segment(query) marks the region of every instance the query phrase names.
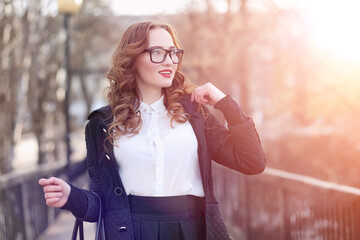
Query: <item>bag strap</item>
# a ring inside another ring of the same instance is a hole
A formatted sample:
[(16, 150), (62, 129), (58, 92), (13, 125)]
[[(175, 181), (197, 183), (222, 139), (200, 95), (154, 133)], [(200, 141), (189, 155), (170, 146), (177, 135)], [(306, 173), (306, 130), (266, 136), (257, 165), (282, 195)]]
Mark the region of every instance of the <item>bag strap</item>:
[[(95, 240), (105, 240), (105, 234), (104, 223), (102, 206), (101, 199), (99, 195), (97, 193), (93, 192), (98, 198), (99, 200), (99, 215), (97, 223), (97, 228), (95, 238)], [(71, 240), (76, 240), (78, 231), (79, 229), (80, 240), (84, 240), (84, 234), (83, 225), (83, 221), (78, 219), (76, 219), (74, 225)]]
[[(99, 212), (99, 216), (97, 224), (97, 228), (96, 233), (95, 240), (105, 240), (105, 233), (104, 224), (103, 213), (101, 199), (99, 195), (97, 193), (93, 192), (97, 197), (98, 197), (100, 206), (99, 204), (100, 209)], [(100, 235), (101, 233), (101, 237), (100, 239)]]
[(83, 221), (78, 219), (75, 220), (75, 221), (73, 230), (71, 240), (76, 240), (78, 231), (79, 229), (80, 240), (84, 240), (84, 234), (83, 225)]

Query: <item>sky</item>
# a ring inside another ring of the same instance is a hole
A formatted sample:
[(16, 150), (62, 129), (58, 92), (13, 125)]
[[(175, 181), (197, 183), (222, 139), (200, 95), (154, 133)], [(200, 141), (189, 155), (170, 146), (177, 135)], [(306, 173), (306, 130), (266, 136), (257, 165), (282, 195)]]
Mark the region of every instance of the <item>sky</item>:
[[(360, 13), (360, 0), (271, 0), (280, 6), (289, 7), (294, 7), (303, 12), (307, 22), (309, 30), (309, 36), (312, 42), (319, 48), (329, 52), (339, 57), (353, 61), (360, 62)], [(121, 15), (142, 15), (171, 14), (185, 11), (188, 9), (202, 9), (201, 3), (207, 2), (205, 0), (201, 1), (183, 0), (172, 1), (168, 0), (135, 0), (129, 1), (113, 0), (112, 7), (114, 13)], [(219, 12), (223, 12), (227, 10), (226, 0), (212, 0), (212, 3)], [(248, 0), (249, 7), (261, 9), (261, 6), (265, 0)], [(193, 5), (196, 1), (196, 6)]]
[(129, 1), (113, 0), (111, 7), (116, 14), (123, 15), (143, 15), (166, 14), (173, 14), (177, 12), (185, 9), (189, 4), (191, 0), (179, 0), (175, 1), (165, 0), (133, 0)]
[[(196, 1), (188, 0), (150, 0), (136, 0), (128, 1), (116, 0), (112, 0), (111, 8), (112, 8), (114, 13), (120, 15), (148, 15), (161, 14), (163, 13), (168, 14), (172, 14), (180, 11), (180, 12), (190, 8), (203, 9), (206, 3), (206, 0), (194, 0)], [(227, 9), (227, 0), (210, 0), (213, 6), (220, 12), (225, 12)], [(272, 0), (272, 1), (285, 7), (295, 3), (295, 4), (300, 3), (301, 6), (305, 2), (311, 0)], [(264, 4), (263, 5), (264, 0), (249, 0), (248, 5), (254, 8), (261, 8)], [(241, 0), (233, 0), (232, 3), (234, 5)]]

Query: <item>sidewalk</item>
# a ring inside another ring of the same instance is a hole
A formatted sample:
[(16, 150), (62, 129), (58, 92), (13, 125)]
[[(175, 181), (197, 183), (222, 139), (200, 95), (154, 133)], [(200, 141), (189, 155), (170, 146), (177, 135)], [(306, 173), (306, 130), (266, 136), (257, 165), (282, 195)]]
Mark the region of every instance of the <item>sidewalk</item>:
[[(74, 216), (68, 211), (63, 211), (57, 218), (49, 227), (38, 239), (39, 240), (58, 240), (71, 239), (72, 232), (75, 220)], [(91, 240), (95, 239), (95, 233), (96, 223), (92, 223), (84, 222), (84, 239), (87, 240)]]

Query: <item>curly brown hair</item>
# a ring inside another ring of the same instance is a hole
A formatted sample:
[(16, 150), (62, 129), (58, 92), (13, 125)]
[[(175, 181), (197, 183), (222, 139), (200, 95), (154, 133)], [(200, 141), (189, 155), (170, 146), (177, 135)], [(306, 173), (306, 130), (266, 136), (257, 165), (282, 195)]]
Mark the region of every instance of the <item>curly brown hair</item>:
[[(106, 76), (109, 79), (110, 85), (107, 89), (107, 99), (111, 108), (113, 120), (108, 130), (108, 139), (115, 146), (115, 140), (122, 135), (127, 134), (134, 135), (138, 133), (142, 123), (138, 110), (140, 103), (140, 99), (137, 86), (135, 79), (136, 69), (136, 57), (140, 54), (148, 47), (148, 41), (149, 31), (156, 28), (163, 28), (170, 34), (173, 40), (175, 47), (182, 48), (175, 29), (168, 24), (146, 21), (148, 22), (140, 22), (130, 25), (124, 33), (112, 57), (112, 65)], [(168, 111), (168, 114), (171, 119), (171, 125), (174, 119), (176, 122), (183, 123), (187, 121), (188, 117), (183, 107), (179, 102), (182, 95), (192, 92), (195, 87), (184, 74), (180, 71), (181, 67), (181, 63), (179, 63), (171, 86), (168, 88), (163, 88), (164, 100), (164, 104)]]

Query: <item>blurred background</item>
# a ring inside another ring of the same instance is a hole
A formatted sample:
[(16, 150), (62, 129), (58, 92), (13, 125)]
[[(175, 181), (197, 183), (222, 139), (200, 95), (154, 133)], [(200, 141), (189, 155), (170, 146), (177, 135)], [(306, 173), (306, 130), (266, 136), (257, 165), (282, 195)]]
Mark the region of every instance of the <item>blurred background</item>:
[[(57, 215), (57, 210), (50, 214), (43, 203), (38, 203), (37, 212), (22, 213), (34, 203), (43, 200), (37, 185), (25, 186), (43, 176), (57, 174), (66, 176), (73, 166), (85, 158), (84, 128), (87, 115), (93, 110), (106, 104), (104, 91), (108, 83), (104, 76), (110, 65), (110, 58), (124, 30), (135, 21), (151, 19), (168, 22), (176, 28), (185, 51), (183, 70), (194, 83), (199, 85), (209, 81), (234, 98), (254, 120), (266, 154), (268, 170), (260, 177), (244, 177), (215, 165), (216, 186), (221, 202), (231, 201), (224, 210), (224, 217), (233, 226), (233, 239), (329, 239), (322, 236), (343, 236), (335, 239), (358, 239), (360, 232), (351, 226), (360, 226), (360, 220), (349, 213), (360, 213), (358, 201), (360, 194), (359, 158), (360, 154), (359, 122), (360, 112), (359, 95), (360, 85), (360, 0), (191, 0), (171, 1), (161, 0), (145, 1), (97, 0), (0, 0), (0, 239), (35, 239)], [(251, 194), (262, 194), (277, 191), (271, 202), (250, 206)], [(269, 204), (279, 206), (274, 209), (251, 213), (250, 209)], [(333, 202), (334, 213), (318, 209), (335, 199), (345, 203)], [(310, 187), (303, 191), (293, 187), (305, 183), (305, 179), (311, 179)], [(24, 229), (11, 230), (16, 221), (24, 221)], [(255, 190), (247, 184), (254, 180), (262, 186)], [(47, 216), (45, 220), (34, 220), (41, 210)], [(290, 200), (288, 191), (302, 194)], [(310, 192), (321, 192), (321, 196), (314, 197)], [(9, 207), (14, 201), (19, 201), (21, 205)], [(15, 220), (5, 220), (5, 216), (13, 215)], [(274, 186), (281, 186), (279, 190), (272, 190)], [(31, 196), (24, 189), (32, 189)], [(300, 212), (290, 212), (298, 207)], [(321, 185), (323, 190), (313, 189)], [(327, 195), (330, 188), (332, 196)]]

